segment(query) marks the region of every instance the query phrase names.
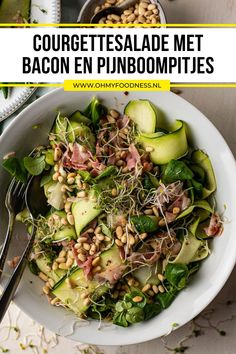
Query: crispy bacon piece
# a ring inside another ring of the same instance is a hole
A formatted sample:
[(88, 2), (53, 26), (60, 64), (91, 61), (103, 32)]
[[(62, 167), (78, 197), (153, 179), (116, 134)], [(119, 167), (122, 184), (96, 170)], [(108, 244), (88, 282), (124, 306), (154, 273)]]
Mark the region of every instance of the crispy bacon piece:
[(126, 158), (127, 166), (129, 170), (130, 171), (136, 167), (140, 162), (141, 161), (139, 153), (137, 149), (133, 143), (129, 146), (129, 152), (127, 157)]
[(207, 236), (212, 237), (220, 235), (222, 233), (223, 229), (221, 221), (219, 215), (215, 213), (216, 214), (212, 214), (209, 225), (208, 227), (204, 228), (204, 230)]
[(108, 266), (103, 272), (96, 274), (94, 278), (98, 280), (99, 281), (107, 281), (112, 285), (116, 283), (122, 276), (126, 267), (125, 265), (115, 265), (113, 266)]

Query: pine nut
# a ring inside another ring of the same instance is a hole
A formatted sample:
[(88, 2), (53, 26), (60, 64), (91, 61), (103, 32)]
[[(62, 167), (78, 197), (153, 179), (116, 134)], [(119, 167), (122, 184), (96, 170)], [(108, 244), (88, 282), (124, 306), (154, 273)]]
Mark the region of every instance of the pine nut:
[(144, 209), (144, 214), (147, 215), (152, 215), (153, 214), (153, 210), (151, 209), (146, 209), (145, 211)]
[(150, 284), (146, 284), (142, 289), (142, 292), (148, 292), (146, 291), (150, 290), (151, 286)]
[(83, 243), (88, 241), (87, 238), (88, 237), (79, 237), (77, 241), (81, 243)]
[(132, 14), (132, 10), (128, 9), (123, 12), (125, 16), (128, 16)]
[(66, 252), (67, 251), (64, 250), (60, 251), (59, 256), (58, 258), (65, 257), (66, 256)]
[(158, 289), (161, 293), (164, 293), (165, 291), (164, 287), (161, 285), (160, 286), (159, 284)]
[(161, 226), (161, 227), (166, 225), (165, 219), (163, 218), (159, 221), (158, 225)]
[(58, 263), (56, 262), (54, 262), (52, 266), (52, 270), (54, 271), (58, 269)]
[(178, 214), (180, 212), (180, 208), (178, 207), (174, 207), (172, 211), (173, 214)]
[(116, 188), (113, 188), (111, 192), (111, 195), (114, 197), (116, 197), (118, 193)]
[(62, 176), (59, 176), (58, 178), (58, 182), (61, 183), (63, 183), (64, 179)]
[(123, 235), (121, 238), (121, 242), (124, 244), (126, 244), (127, 240), (127, 236), (128, 235), (124, 234)]
[(71, 177), (67, 179), (67, 183), (70, 185), (74, 184), (75, 180), (73, 177)]
[(48, 277), (42, 272), (39, 272), (39, 278), (44, 281), (46, 281), (44, 282), (48, 281)]
[(157, 275), (159, 280), (162, 282), (163, 282), (165, 278), (162, 274), (159, 274)]
[(91, 299), (87, 298), (83, 301), (83, 305), (86, 306), (88, 306), (90, 304), (90, 300)]
[(65, 205), (64, 209), (65, 207), (65, 212), (68, 213), (70, 211), (72, 203), (71, 202), (67, 202), (66, 201)]
[(68, 258), (66, 262), (66, 265), (69, 269), (71, 267), (74, 262), (71, 258)]
[(95, 230), (95, 234), (97, 234), (101, 233), (101, 227), (99, 226), (97, 226)]
[(97, 6), (94, 11), (94, 14), (97, 14), (100, 10), (101, 9), (100, 6)]
[(105, 237), (104, 236), (103, 234), (96, 234), (96, 238), (100, 241), (103, 241)]
[(134, 286), (135, 281), (136, 280), (132, 278), (128, 280), (128, 285), (130, 286)]
[(60, 263), (59, 265), (59, 269), (66, 270), (69, 268), (67, 266), (66, 263)]
[(94, 233), (94, 229), (93, 228), (89, 228), (86, 232), (89, 233)]
[(50, 278), (48, 281), (50, 285), (51, 289), (55, 284), (54, 280)]
[(153, 284), (152, 289), (156, 295), (159, 291), (159, 290), (157, 286), (158, 285), (154, 285)]
[(79, 255), (78, 253), (78, 258), (81, 262), (85, 262), (87, 257), (84, 255), (80, 253)]
[(156, 4), (149, 4), (147, 8), (148, 8), (148, 10), (154, 11), (152, 10), (156, 9)]
[(143, 233), (139, 235), (139, 237), (142, 241), (143, 240), (149, 235), (147, 233)]
[(143, 299), (141, 296), (135, 296), (132, 300), (133, 302), (138, 303), (144, 300)]
[(101, 271), (102, 267), (101, 269), (101, 266), (95, 266), (97, 267), (93, 268), (92, 273), (95, 274)]
[(53, 174), (52, 179), (55, 181), (57, 181), (59, 176), (59, 173), (57, 172)]
[(54, 305), (60, 301), (59, 298), (56, 297), (49, 302), (51, 303), (49, 304)]
[(134, 13), (132, 13), (132, 14), (128, 16), (127, 20), (130, 22), (134, 21), (136, 17)]
[(74, 220), (74, 216), (70, 213), (67, 214), (67, 219), (70, 225), (74, 225), (75, 221)]
[(88, 195), (87, 194), (85, 191), (81, 191), (77, 193), (77, 197), (80, 198), (84, 198)]
[(94, 267), (98, 265), (100, 261), (100, 257), (96, 257), (92, 262), (92, 266)]
[(122, 160), (118, 160), (116, 163), (117, 166), (120, 167), (124, 165), (124, 161)]
[(118, 247), (122, 247), (123, 246), (122, 242), (118, 239), (116, 239), (115, 242), (116, 243)]
[(60, 264), (61, 263), (65, 263), (66, 262), (66, 258), (64, 257), (58, 257), (56, 260), (56, 262)]
[(121, 239), (119, 238), (121, 238), (123, 234), (123, 230), (121, 226), (118, 226), (116, 229), (116, 234), (117, 238)]
[(145, 8), (139, 6), (139, 15), (141, 15), (141, 16), (145, 14), (146, 10), (147, 9), (143, 9)]
[(43, 287), (43, 291), (47, 296), (50, 292), (50, 290), (48, 286), (45, 286)]
[(148, 8), (148, 4), (145, 2), (140, 2), (139, 6), (145, 9)]
[[(109, 114), (114, 118), (116, 119), (117, 118), (121, 115), (116, 111), (112, 109), (113, 110), (110, 110)], [(112, 18), (118, 21), (120, 20), (120, 17), (116, 15), (113, 14), (112, 16), (114, 17)]]
[(155, 207), (152, 208), (152, 209), (155, 216), (159, 217), (159, 213), (157, 208)]
[(83, 248), (88, 251), (90, 250), (90, 244), (86, 243), (83, 243)]
[(151, 16), (153, 14), (152, 11), (149, 10), (145, 12), (144, 16), (147, 18), (149, 18), (149, 16)]
[(151, 147), (146, 147), (145, 150), (147, 152), (152, 152), (154, 149)]
[(128, 244), (131, 245), (131, 246), (135, 244), (135, 237), (134, 239), (133, 235), (129, 234), (128, 237)]

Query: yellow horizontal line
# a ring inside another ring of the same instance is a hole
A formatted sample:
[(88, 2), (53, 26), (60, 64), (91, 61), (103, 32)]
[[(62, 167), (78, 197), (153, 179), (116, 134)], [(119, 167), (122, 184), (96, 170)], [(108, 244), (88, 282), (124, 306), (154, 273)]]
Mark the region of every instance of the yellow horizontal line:
[(229, 27), (236, 27), (236, 23), (221, 24), (217, 23), (209, 24), (183, 24), (179, 23), (175, 24), (176, 23), (166, 24), (84, 24), (78, 23), (68, 24), (62, 23), (64, 24), (56, 23), (46, 23), (48, 24), (42, 23), (0, 23), (0, 27), (143, 27), (141, 28), (146, 27), (148, 28), (153, 27), (220, 27), (218, 28), (224, 27), (228, 28)]
[(64, 87), (64, 84), (62, 83), (38, 83), (22, 84), (24, 83), (20, 84), (16, 84), (12, 83), (11, 85), (11, 83), (5, 84), (0, 83), (0, 87)]
[[(198, 83), (200, 84), (190, 83), (186, 84), (182, 83), (178, 84), (172, 83), (171, 85), (170, 83), (170, 88), (236, 88), (236, 83), (226, 84), (204, 84)], [(64, 87), (64, 83), (41, 83), (21, 84), (16, 84), (12, 83), (4, 84), (0, 83), (0, 87), (39, 87), (37, 88), (44, 87)], [(148, 80), (144, 82), (148, 82), (150, 80)], [(107, 80), (110, 81), (114, 81), (112, 80)], [(90, 80), (85, 80), (88, 81)]]

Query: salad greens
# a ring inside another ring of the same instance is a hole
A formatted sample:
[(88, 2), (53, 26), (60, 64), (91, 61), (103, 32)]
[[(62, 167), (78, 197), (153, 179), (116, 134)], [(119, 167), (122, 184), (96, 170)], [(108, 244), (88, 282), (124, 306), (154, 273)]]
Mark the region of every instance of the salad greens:
[[(176, 121), (171, 129), (159, 127), (158, 112), (152, 103), (147, 100), (129, 101), (123, 115), (113, 109), (107, 109), (95, 96), (85, 110), (79, 109), (68, 117), (58, 114), (50, 132), (47, 146), (35, 148), (31, 154), (21, 159), (14, 156), (3, 161), (3, 166), (12, 176), (25, 183), (29, 175), (41, 177), (41, 184), (51, 209), (47, 216), (39, 216), (35, 223), (36, 231), (36, 240), (30, 256), (30, 271), (45, 281), (43, 291), (50, 299), (52, 305), (60, 305), (75, 312), (81, 318), (88, 317), (99, 320), (108, 320), (119, 326), (126, 327), (152, 318), (171, 305), (180, 292), (190, 283), (192, 275), (197, 272), (201, 263), (210, 253), (210, 240), (222, 233), (222, 222), (211, 201), (211, 197), (216, 189), (216, 182), (211, 161), (206, 153), (191, 146), (187, 140), (184, 121)], [(16, 216), (16, 220), (26, 224), (29, 232), (32, 226), (26, 209)]]

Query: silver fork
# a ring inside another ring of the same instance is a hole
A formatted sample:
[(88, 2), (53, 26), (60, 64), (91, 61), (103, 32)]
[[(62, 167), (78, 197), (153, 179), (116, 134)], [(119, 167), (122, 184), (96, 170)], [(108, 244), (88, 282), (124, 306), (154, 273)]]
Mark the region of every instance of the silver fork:
[(21, 182), (16, 182), (18, 181), (14, 178), (13, 178), (9, 186), (6, 194), (5, 203), (6, 208), (7, 208), (9, 220), (8, 221), (8, 225), (6, 235), (0, 254), (0, 280), (2, 274), (7, 255), (10, 243), (12, 237), (15, 219), (16, 215), (21, 211), (22, 211), (25, 201), (24, 197), (27, 185)]

